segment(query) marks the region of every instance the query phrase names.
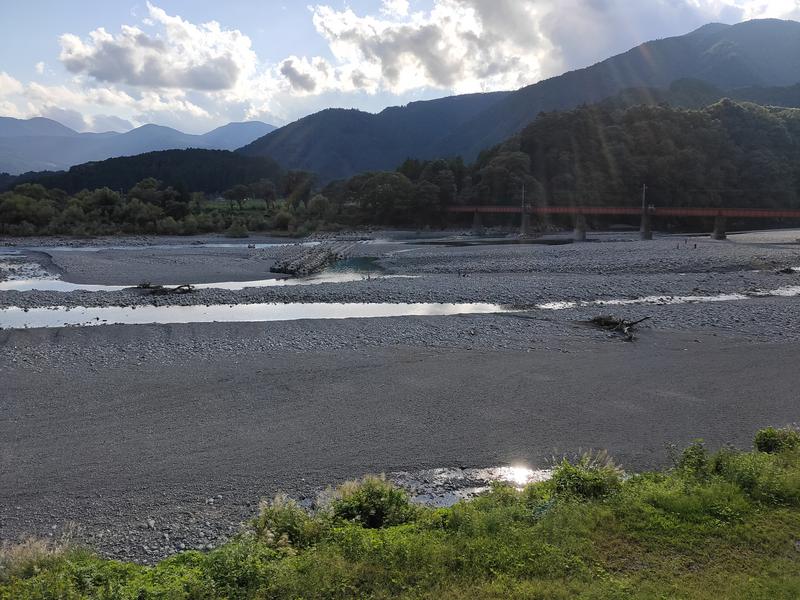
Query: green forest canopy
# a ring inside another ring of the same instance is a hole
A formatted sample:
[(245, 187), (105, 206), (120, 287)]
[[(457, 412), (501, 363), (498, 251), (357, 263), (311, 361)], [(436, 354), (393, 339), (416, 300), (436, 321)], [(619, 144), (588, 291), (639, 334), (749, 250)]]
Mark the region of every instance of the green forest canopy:
[[(227, 230), (237, 218), (250, 229), (281, 229), (299, 233), (321, 227), (384, 226), (440, 226), (446, 223), (446, 206), (454, 204), (519, 205), (524, 185), (527, 201), (541, 205), (639, 206), (641, 185), (649, 185), (649, 202), (658, 206), (719, 206), (800, 209), (800, 111), (724, 100), (702, 109), (683, 109), (660, 105), (643, 105), (626, 108), (607, 103), (564, 112), (544, 113), (518, 135), (481, 154), (475, 163), (467, 166), (460, 159), (406, 160), (396, 171), (364, 173), (314, 191), (313, 176), (302, 172), (281, 173), (273, 163), (240, 163), (254, 159), (223, 152), (173, 151), (112, 160), (74, 168), (63, 179), (47, 178), (40, 181), (49, 187), (104, 186), (129, 187), (127, 194), (100, 190), (70, 194), (27, 185), (0, 196), (0, 231), (5, 233), (186, 232)], [(225, 189), (230, 205), (211, 210), (193, 192)], [(141, 184), (121, 183), (121, 177), (145, 177), (158, 172), (156, 186), (162, 196), (145, 197)], [(263, 199), (244, 214), (245, 199)]]
[(248, 184), (261, 179), (267, 179), (278, 185), (282, 176), (282, 169), (274, 160), (264, 157), (248, 157), (232, 152), (221, 150), (188, 149), (157, 151), (132, 156), (120, 157), (78, 165), (62, 172), (38, 173), (29, 173), (16, 178), (16, 182), (7, 175), (5, 180), (0, 177), (0, 184), (27, 183), (39, 183), (48, 188), (57, 188), (73, 194), (82, 190), (106, 187), (116, 190), (128, 190), (145, 178), (153, 178), (162, 181), (165, 185), (190, 191), (212, 194), (221, 192), (238, 184)]

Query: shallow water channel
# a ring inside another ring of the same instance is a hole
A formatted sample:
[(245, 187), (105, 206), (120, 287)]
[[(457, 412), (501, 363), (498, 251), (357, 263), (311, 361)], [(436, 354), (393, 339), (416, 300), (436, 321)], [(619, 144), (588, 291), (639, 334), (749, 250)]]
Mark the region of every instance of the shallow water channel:
[(487, 314), (507, 312), (511, 310), (500, 305), (479, 303), (465, 304), (402, 303), (398, 304), (336, 303), (299, 303), (277, 304), (263, 304), (218, 305), (210, 306), (156, 306), (49, 308), (24, 309), (15, 307), (0, 310), (0, 329), (47, 328), (120, 324), (133, 325), (148, 324), (234, 322), (260, 322), (314, 319), (338, 319), (417, 316), (442, 316), (466, 314)]
[[(377, 264), (376, 260), (368, 258), (355, 258), (341, 261), (322, 272), (304, 277), (295, 277), (277, 274), (267, 279), (240, 281), (228, 281), (205, 283), (182, 282), (169, 284), (166, 288), (188, 283), (196, 289), (220, 289), (234, 291), (252, 288), (316, 285), (328, 283), (346, 283), (376, 279), (412, 279), (416, 276), (402, 275), (387, 275)], [(7, 261), (0, 260), (0, 269), (16, 268), (16, 273), (10, 280), (0, 281), (0, 291), (108, 292), (120, 291), (134, 287), (130, 285), (82, 284), (67, 282), (47, 272), (37, 263), (23, 260)]]
[[(288, 277), (246, 281), (237, 281), (191, 284), (195, 289), (221, 289), (235, 291), (251, 288), (296, 286), (312, 285), (328, 283), (346, 283), (374, 279), (399, 278), (412, 278), (409, 276), (372, 274), (354, 271), (331, 271), (301, 278), (292, 278)], [(79, 284), (67, 282), (60, 279), (22, 279), (0, 282), (0, 291), (48, 291), (67, 292), (82, 291), (91, 292), (106, 291), (111, 292), (129, 289), (135, 286), (84, 284)], [(176, 287), (177, 283), (165, 287)]]

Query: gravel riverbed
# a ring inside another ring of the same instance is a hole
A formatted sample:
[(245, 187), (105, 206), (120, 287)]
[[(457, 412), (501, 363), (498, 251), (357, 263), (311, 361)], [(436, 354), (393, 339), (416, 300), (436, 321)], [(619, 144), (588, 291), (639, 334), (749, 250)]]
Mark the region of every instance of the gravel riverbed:
[[(711, 445), (748, 443), (754, 428), (800, 421), (796, 400), (800, 297), (756, 297), (726, 302), (573, 307), (563, 310), (536, 309), (539, 303), (685, 295), (708, 296), (800, 286), (800, 248), (788, 231), (780, 235), (748, 234), (724, 243), (701, 238), (664, 237), (645, 243), (625, 235), (593, 236), (601, 242), (558, 246), (534, 245), (438, 246), (392, 240), (357, 243), (353, 255), (375, 258), (385, 273), (413, 277), (234, 291), (205, 289), (181, 296), (147, 296), (139, 292), (0, 292), (0, 308), (80, 307), (313, 302), (344, 303), (486, 302), (519, 307), (519, 312), (492, 315), (85, 327), (0, 331), (0, 481), (0, 539), (11, 540), (30, 535), (58, 537), (74, 527), (76, 538), (108, 555), (147, 563), (189, 548), (208, 549), (226, 541), (256, 511), (259, 499), (281, 490), (307, 502), (328, 485), (369, 472), (399, 472), (401, 482), (434, 468), (482, 468), (522, 463), (536, 469), (549, 467), (551, 458), (589, 448), (607, 448), (632, 471), (664, 465), (666, 445), (705, 436)], [(144, 280), (170, 283), (264, 279), (280, 248), (206, 248), (157, 239), (136, 240), (134, 249), (111, 249), (131, 240), (108, 239), (95, 242), (90, 251), (62, 249), (68, 242), (11, 247), (17, 254), (0, 257), (0, 276), (55, 277), (77, 283), (134, 285)], [(634, 320), (646, 317), (633, 344), (587, 324), (602, 312)]]

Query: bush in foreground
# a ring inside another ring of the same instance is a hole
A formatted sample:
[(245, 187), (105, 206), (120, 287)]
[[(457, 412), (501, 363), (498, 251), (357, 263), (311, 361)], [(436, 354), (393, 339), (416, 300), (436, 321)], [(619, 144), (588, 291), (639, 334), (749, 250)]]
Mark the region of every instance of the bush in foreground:
[(330, 511), (335, 518), (359, 524), (367, 528), (379, 528), (404, 524), (412, 520), (416, 511), (410, 502), (407, 493), (390, 483), (384, 477), (368, 476), (359, 482), (348, 482), (339, 487), (333, 494), (330, 504)]
[(800, 597), (800, 554), (796, 546), (800, 529), (800, 448), (790, 444), (765, 452), (744, 452), (727, 449), (711, 455), (700, 442), (686, 449), (672, 470), (624, 477), (610, 461), (586, 458), (558, 465), (551, 481), (531, 485), (522, 490), (496, 484), (487, 494), (444, 510), (413, 507), (405, 494), (378, 477), (344, 485), (315, 513), (309, 513), (283, 495), (263, 505), (257, 518), (234, 540), (211, 553), (186, 552), (149, 567), (106, 560), (86, 552), (34, 542), (1, 551), (0, 558), (0, 600), (60, 598), (147, 599), (276, 598), (426, 598), (444, 600), (474, 598), (605, 598), (792, 599)]
[(792, 450), (800, 448), (800, 432), (791, 428), (777, 429), (770, 427), (761, 430), (757, 432), (754, 442), (755, 448), (760, 452), (771, 453), (775, 453)]
[(586, 499), (603, 498), (617, 492), (621, 484), (621, 471), (605, 453), (600, 453), (595, 456), (587, 454), (574, 463), (565, 460), (554, 470), (552, 480), (553, 488), (556, 494)]

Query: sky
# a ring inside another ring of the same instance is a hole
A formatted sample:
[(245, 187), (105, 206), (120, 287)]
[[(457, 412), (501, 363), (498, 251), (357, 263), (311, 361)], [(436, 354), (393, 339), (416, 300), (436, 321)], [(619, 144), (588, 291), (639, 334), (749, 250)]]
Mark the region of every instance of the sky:
[(317, 4), (279, 0), (25, 0), (0, 0), (0, 115), (21, 118), (46, 115), (80, 131), (123, 131), (150, 122), (198, 134), (231, 121), (256, 120), (282, 125), (327, 107), (355, 108), (375, 112), (389, 106), (454, 94), (515, 89), (570, 70), (590, 65), (649, 40), (687, 33), (708, 22), (734, 23), (753, 18), (800, 18), (800, 0), (331, 0)]

